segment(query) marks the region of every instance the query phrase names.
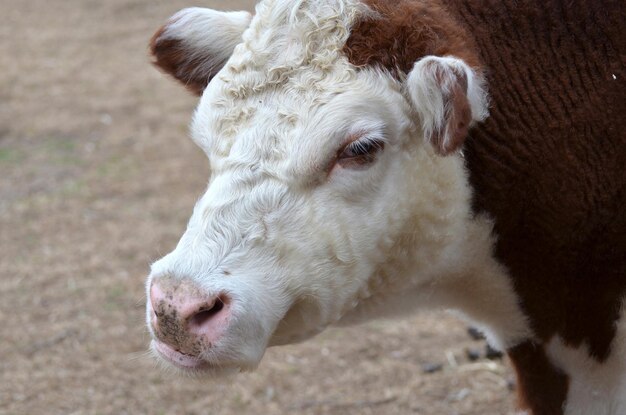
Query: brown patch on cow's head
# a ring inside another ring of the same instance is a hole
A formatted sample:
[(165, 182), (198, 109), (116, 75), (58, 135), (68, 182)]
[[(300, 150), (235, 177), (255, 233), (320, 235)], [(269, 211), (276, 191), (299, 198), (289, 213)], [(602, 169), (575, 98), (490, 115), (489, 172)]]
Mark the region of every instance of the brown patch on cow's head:
[(375, 13), (364, 17), (354, 25), (344, 50), (350, 62), (358, 67), (375, 66), (383, 68), (398, 76), (409, 72), (417, 60), (427, 55), (442, 56), (454, 56), (466, 62), (470, 66), (477, 69), (480, 65), (477, 50), (465, 28), (452, 17), (441, 3), (430, 0), (419, 1), (363, 0)]
[[(455, 153), (463, 144), (473, 121), (482, 121), (487, 115), (487, 101), (477, 49), (466, 29), (454, 19), (441, 3), (431, 0), (418, 1), (364, 0), (373, 12), (364, 14), (354, 26), (344, 48), (344, 52), (352, 64), (358, 67), (373, 66), (387, 71), (397, 79), (407, 83), (409, 90), (417, 92), (413, 103), (420, 117), (425, 139), (432, 144), (437, 153), (444, 156)], [(430, 60), (427, 65), (425, 58), (456, 58), (457, 63)], [(469, 75), (471, 79), (472, 90), (468, 92)]]

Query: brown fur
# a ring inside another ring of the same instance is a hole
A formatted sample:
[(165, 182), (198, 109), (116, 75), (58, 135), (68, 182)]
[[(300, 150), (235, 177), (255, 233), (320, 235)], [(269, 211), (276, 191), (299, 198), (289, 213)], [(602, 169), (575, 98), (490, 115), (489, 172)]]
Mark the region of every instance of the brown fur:
[(509, 268), (537, 335), (546, 341), (556, 333), (572, 346), (588, 345), (590, 354), (601, 362), (608, 357), (622, 298), (626, 295), (626, 121), (626, 90), (623, 84), (626, 74), (623, 52), (626, 41), (622, 27), (626, 17), (624, 1), (536, 1), (502, 2), (500, 6), (484, 10), (484, 0), (447, 0), (472, 29), (488, 69), (492, 102), (491, 117), (471, 135), (466, 147), (477, 211), (486, 211), (496, 218), (497, 255)]
[[(495, 221), (497, 258), (508, 267), (522, 306), (529, 318), (539, 343), (558, 335), (571, 347), (586, 345), (591, 356), (602, 363), (609, 355), (622, 300), (626, 295), (626, 96), (625, 31), (626, 3), (622, 1), (494, 0), (364, 0), (385, 17), (379, 20), (366, 19), (356, 25), (344, 51), (356, 66), (371, 65), (383, 67), (401, 78), (424, 55), (456, 55), (474, 66), (484, 62), (492, 101), (490, 119), (470, 133), (464, 148), (474, 194), (474, 208), (477, 213), (488, 213)], [(521, 397), (536, 414), (558, 414), (567, 393), (567, 378), (549, 365), (542, 348), (525, 344), (508, 352), (519, 374)]]
[(559, 415), (563, 413), (562, 405), (567, 396), (568, 386), (568, 377), (550, 363), (542, 346), (530, 341), (526, 341), (509, 350), (508, 353), (516, 370), (519, 388), (518, 405), (525, 410), (531, 410), (533, 414), (548, 415)]
[(395, 74), (408, 73), (418, 59), (427, 55), (434, 55), (438, 56), (453, 55), (462, 59), (472, 67), (479, 67), (480, 63), (476, 48), (466, 30), (454, 21), (438, 1), (427, 0), (423, 1), (399, 0), (364, 0), (381, 18), (368, 18), (357, 23), (354, 28), (344, 50), (352, 64), (359, 66), (373, 65), (387, 69)]
[(163, 26), (155, 33), (150, 42), (150, 50), (155, 59), (153, 64), (166, 73), (177, 79), (185, 85), (195, 95), (200, 96), (208, 84), (212, 76), (207, 76), (206, 72), (197, 71), (197, 67), (202, 63), (189, 59), (189, 54), (183, 46), (181, 41), (177, 39), (162, 39), (167, 26)]
[[(444, 94), (444, 106), (446, 109), (446, 124), (443, 131), (434, 131), (432, 137), (426, 137), (428, 141), (432, 143), (439, 154), (444, 156), (456, 152), (462, 145), (467, 135), (471, 121), (471, 108), (467, 96), (468, 81), (465, 74), (457, 71), (452, 71), (454, 77), (450, 91)], [(439, 82), (443, 82), (442, 75), (438, 75)], [(446, 141), (446, 136), (450, 138)]]
[[(466, 93), (467, 89), (458, 84), (454, 86), (449, 98), (450, 102), (448, 105), (449, 111), (447, 118), (448, 122), (447, 129), (451, 137), (448, 144), (441, 145), (440, 154), (447, 155), (457, 151), (462, 145), (468, 132), (471, 121), (471, 110)], [(441, 142), (441, 139), (435, 140)]]

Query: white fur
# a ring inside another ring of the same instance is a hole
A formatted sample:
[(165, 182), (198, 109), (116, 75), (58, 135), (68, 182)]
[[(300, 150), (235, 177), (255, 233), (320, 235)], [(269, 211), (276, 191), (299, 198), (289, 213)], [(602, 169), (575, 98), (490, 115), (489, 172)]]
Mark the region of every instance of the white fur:
[(244, 11), (236, 12), (222, 12), (204, 8), (195, 7), (183, 9), (171, 17), (160, 39), (165, 40), (174, 39), (181, 40), (186, 53), (186, 60), (198, 62), (195, 66), (196, 74), (188, 74), (183, 78), (200, 77), (209, 78), (219, 70), (232, 54), (234, 47), (240, 43), (242, 34), (250, 23), (252, 16), (249, 12)]
[[(230, 330), (201, 357), (222, 367), (252, 369), (258, 364), (267, 346), (304, 340), (334, 323), (347, 323), (411, 311), (421, 307), (454, 308), (481, 324), (496, 347), (507, 348), (531, 334), (504, 269), (493, 260), (490, 223), (484, 218), (474, 218), (470, 211), (470, 190), (461, 156), (439, 157), (423, 140), (422, 121), (413, 116), (423, 102), (406, 98), (406, 86), (377, 70), (356, 70), (341, 52), (354, 21), (369, 10), (356, 0), (265, 0), (258, 5), (256, 14), (230, 59), (206, 89), (193, 119), (192, 136), (209, 157), (212, 173), (206, 194), (198, 201), (186, 231), (175, 250), (154, 264), (147, 285), (164, 274), (193, 279), (209, 293), (227, 293), (233, 300)], [(331, 164), (347, 138), (356, 133), (385, 140), (385, 149), (368, 169), (349, 169)], [(472, 85), (469, 98), (479, 108), (484, 100)], [(177, 34), (183, 33), (183, 18), (178, 18)], [(203, 37), (191, 31), (194, 42)], [(459, 64), (458, 60), (446, 59), (446, 64)], [(477, 109), (476, 120), (486, 115)]]
[(569, 375), (570, 383), (565, 409), (565, 415), (621, 415), (626, 414), (626, 363), (626, 298), (622, 303), (622, 310), (620, 318), (616, 324), (617, 330), (611, 346), (611, 353), (606, 361), (600, 363), (590, 357), (586, 345), (575, 348), (569, 347), (559, 338), (553, 338), (547, 347), (548, 355), (555, 365), (563, 370)]
[(418, 61), (408, 76), (406, 83), (409, 95), (421, 120), (422, 128), (425, 137), (431, 137), (434, 131), (440, 131), (444, 132), (443, 146), (447, 147), (451, 139), (451, 132), (446, 127), (448, 109), (443, 97), (448, 94), (457, 80), (457, 73), (464, 73), (467, 80), (467, 97), (470, 105), (472, 121), (477, 122), (484, 121), (488, 116), (488, 98), (484, 78), (473, 70), (462, 60), (449, 56), (445, 57), (427, 56)]

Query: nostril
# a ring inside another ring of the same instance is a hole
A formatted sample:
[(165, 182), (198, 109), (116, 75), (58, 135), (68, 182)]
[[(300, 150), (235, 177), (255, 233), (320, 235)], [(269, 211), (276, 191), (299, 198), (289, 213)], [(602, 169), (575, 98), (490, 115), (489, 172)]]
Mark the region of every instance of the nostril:
[(213, 304), (209, 307), (203, 308), (198, 311), (195, 315), (193, 315), (189, 321), (190, 327), (200, 327), (204, 325), (216, 315), (224, 308), (224, 302), (221, 298), (217, 298)]

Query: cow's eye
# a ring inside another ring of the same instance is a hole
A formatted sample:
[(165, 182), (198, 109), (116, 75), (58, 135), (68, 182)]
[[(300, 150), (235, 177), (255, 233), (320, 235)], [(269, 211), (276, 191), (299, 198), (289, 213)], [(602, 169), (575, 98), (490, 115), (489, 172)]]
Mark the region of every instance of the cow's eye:
[(338, 158), (338, 164), (345, 168), (356, 167), (364, 167), (374, 162), (378, 153), (384, 149), (384, 141), (377, 139), (363, 138), (354, 141), (349, 144), (340, 151)]

